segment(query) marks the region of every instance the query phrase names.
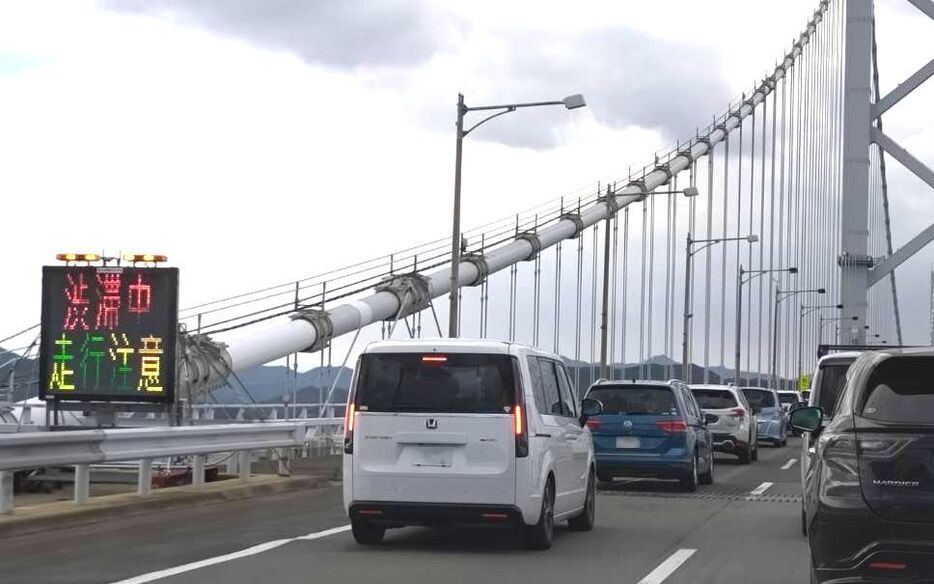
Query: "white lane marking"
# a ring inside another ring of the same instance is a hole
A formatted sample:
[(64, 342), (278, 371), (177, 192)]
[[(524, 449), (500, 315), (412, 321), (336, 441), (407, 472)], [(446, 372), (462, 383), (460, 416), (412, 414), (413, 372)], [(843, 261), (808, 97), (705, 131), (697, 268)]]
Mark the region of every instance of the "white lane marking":
[(793, 459), (789, 459), (781, 468), (781, 470), (787, 470), (793, 467), (798, 461), (799, 460), (795, 458)]
[(670, 556), (650, 573), (636, 584), (661, 584), (695, 553), (697, 549), (679, 549)]
[(350, 525), (343, 526), (292, 538), (276, 540), (260, 544), (235, 552), (149, 573), (116, 582), (113, 584), (143, 584), (213, 565), (266, 552), (293, 541), (303, 541), (314, 540), (345, 532), (351, 529)]
[(761, 495), (770, 488), (774, 484), (771, 482), (764, 482), (750, 492), (750, 495), (755, 496)]

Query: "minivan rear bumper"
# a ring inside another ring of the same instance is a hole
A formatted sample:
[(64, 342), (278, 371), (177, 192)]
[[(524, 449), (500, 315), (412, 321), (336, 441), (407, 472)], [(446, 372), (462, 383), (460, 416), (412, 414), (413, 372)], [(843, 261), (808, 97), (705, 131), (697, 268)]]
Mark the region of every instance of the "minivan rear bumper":
[(373, 502), (362, 501), (352, 503), (349, 508), (350, 519), (360, 519), (383, 525), (397, 526), (410, 525), (483, 524), (509, 524), (513, 525), (523, 523), (522, 514), (517, 506), (475, 504), (463, 504), (388, 502), (377, 501)]

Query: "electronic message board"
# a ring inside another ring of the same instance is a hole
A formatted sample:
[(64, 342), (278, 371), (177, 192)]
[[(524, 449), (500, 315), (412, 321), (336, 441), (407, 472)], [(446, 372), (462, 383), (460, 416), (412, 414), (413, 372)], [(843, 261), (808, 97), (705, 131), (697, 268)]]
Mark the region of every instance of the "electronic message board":
[(174, 398), (176, 367), (178, 268), (74, 266), (45, 266), (43, 270), (39, 397), (43, 399), (145, 402), (171, 402)]

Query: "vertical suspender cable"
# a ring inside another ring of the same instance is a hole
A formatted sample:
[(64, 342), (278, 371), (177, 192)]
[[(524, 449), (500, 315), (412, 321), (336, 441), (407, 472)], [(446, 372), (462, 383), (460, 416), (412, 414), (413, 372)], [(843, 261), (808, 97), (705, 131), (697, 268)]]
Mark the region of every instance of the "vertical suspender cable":
[[(693, 368), (693, 333), (695, 320), (693, 316), (694, 312), (694, 294), (695, 290), (692, 284), (689, 290), (688, 307), (687, 311), (691, 316), (688, 320), (687, 342), (689, 359), (688, 360), (689, 367)], [(691, 197), (688, 203), (688, 233), (695, 234), (696, 212), (696, 201), (697, 197)], [(697, 178), (697, 160), (692, 162), (690, 169), (689, 182), (690, 186), (696, 188)], [(688, 281), (693, 284), (696, 264), (691, 263), (691, 273), (687, 275)], [(693, 371), (682, 371), (682, 379), (689, 379), (693, 380), (693, 375), (689, 375)], [(688, 282), (683, 282), (686, 287)], [(687, 262), (687, 256), (684, 261)]]
[[(575, 389), (580, 392), (580, 371), (582, 315), (582, 288), (583, 276), (582, 272), (583, 264), (583, 243), (584, 233), (578, 233), (577, 238), (576, 303), (575, 351), (574, 353), (575, 365)], [(580, 201), (578, 204), (578, 215), (580, 211)]]
[[(726, 275), (727, 253), (730, 245), (724, 244), (720, 246), (721, 256), (721, 273), (720, 284), (721, 292), (720, 315), (720, 359), (719, 364), (725, 368), (725, 352), (726, 342), (725, 338), (726, 326), (726, 297), (727, 279)], [(724, 182), (722, 206), (723, 208), (723, 216), (721, 226), (722, 238), (729, 237), (728, 228), (729, 192), (729, 135), (724, 140), (725, 149), (724, 152)]]
[[(754, 108), (751, 120), (750, 171), (749, 200), (749, 219), (747, 235), (754, 233), (755, 185), (755, 172), (756, 118)], [(752, 346), (751, 337), (753, 318), (752, 292), (753, 286), (751, 282), (746, 288), (746, 309), (748, 316), (746, 320), (746, 340), (745, 344), (746, 370), (751, 371)], [(753, 267), (753, 244), (746, 242), (748, 266)], [(760, 229), (758, 234), (761, 242), (764, 237)], [(761, 260), (755, 269), (762, 269)], [(747, 382), (752, 385), (751, 376)], [(763, 108), (768, 101), (764, 99)], [(759, 248), (761, 249), (762, 243), (758, 243)], [(765, 113), (763, 109), (763, 123)], [(764, 157), (762, 165), (764, 170)]]
[[(705, 296), (704, 343), (704, 384), (710, 384), (710, 333), (711, 293), (712, 259), (712, 253), (707, 250), (706, 257)], [(705, 239), (711, 239), (713, 231), (714, 164), (715, 147), (712, 147), (708, 154), (708, 195), (706, 200), (707, 204), (707, 219)], [(728, 143), (728, 135), (723, 142)]]
[[(668, 206), (665, 216), (665, 334), (664, 341), (665, 341), (663, 353), (666, 357), (671, 357), (671, 351), (668, 346), (671, 342), (671, 228), (671, 199), (672, 195), (669, 191), (667, 200)], [(667, 358), (665, 361), (665, 379), (671, 379), (671, 365)], [(678, 178), (676, 175), (671, 181), (671, 191), (678, 190)]]
[(645, 318), (646, 304), (646, 234), (648, 222), (648, 203), (647, 199), (643, 199), (642, 204), (642, 239), (640, 248), (641, 254), (641, 273), (640, 296), (640, 330), (639, 341), (640, 345), (639, 360), (639, 365), (640, 379), (645, 379), (645, 326), (646, 322)]
[[(649, 195), (650, 216), (649, 231), (648, 235), (649, 239), (648, 287), (647, 288), (647, 335), (646, 346), (647, 344), (646, 357), (647, 360), (653, 357), (653, 352), (654, 307), (654, 271), (655, 263), (654, 259), (655, 249), (655, 224), (656, 218), (655, 201), (656, 197)], [(650, 362), (647, 366), (650, 379), (654, 379), (654, 370)]]
[[(775, 241), (776, 165), (777, 127), (778, 98), (779, 98), (777, 85), (773, 94), (772, 122), (771, 143), (770, 170), (769, 217), (769, 260), (768, 269), (772, 271), (775, 267)], [(768, 322), (767, 330), (765, 359), (768, 364), (771, 354), (772, 330), (773, 324), (770, 310), (766, 310), (766, 318)], [(771, 298), (769, 292), (773, 286), (769, 285), (772, 280), (772, 274), (768, 274), (765, 278), (760, 278), (765, 299)], [(781, 81), (782, 107), (784, 111), (785, 77)], [(757, 385), (764, 386), (761, 373)], [(760, 357), (762, 349), (762, 345), (760, 340)], [(758, 371), (762, 371), (761, 363)]]
[(562, 261), (562, 242), (558, 242), (555, 247), (556, 266), (555, 271), (555, 290), (554, 297), (555, 301), (554, 312), (554, 320), (553, 331), (554, 335), (553, 350), (555, 354), (559, 353), (560, 326), (561, 308), (561, 283)]
[(597, 313), (598, 267), (598, 250), (599, 222), (593, 228), (592, 267), (591, 275), (592, 287), (591, 310), (591, 318), (590, 337), (591, 341), (590, 360), (590, 364), (588, 367), (590, 385), (594, 382), (594, 369), (593, 364), (597, 361), (596, 348), (597, 327), (596, 324)]
[(620, 346), (621, 348), (621, 355), (620, 359), (623, 369), (621, 374), (621, 378), (626, 379), (626, 372), (627, 354), (626, 349), (628, 340), (627, 333), (628, 313), (627, 315), (629, 288), (628, 284), (629, 252), (629, 205), (623, 209), (623, 263), (622, 282), (623, 290), (622, 294)]
[(678, 197), (674, 196), (672, 200), (671, 221), (671, 228), (669, 231), (669, 246), (671, 251), (669, 265), (671, 288), (671, 293), (669, 297), (669, 301), (668, 312), (670, 316), (669, 344), (666, 348), (666, 354), (671, 361), (666, 379), (675, 378), (672, 364), (674, 362), (675, 326), (676, 319), (675, 314), (675, 302), (677, 283), (676, 265), (677, 261), (677, 244), (676, 239), (678, 211), (677, 207)]
[(609, 379), (616, 379), (615, 350), (616, 343), (617, 309), (618, 249), (618, 214), (614, 214), (612, 224), (612, 259), (611, 264), (612, 268), (611, 272), (612, 276), (610, 280), (611, 288), (610, 292), (611, 306), (608, 335), (610, 349), (608, 365)]

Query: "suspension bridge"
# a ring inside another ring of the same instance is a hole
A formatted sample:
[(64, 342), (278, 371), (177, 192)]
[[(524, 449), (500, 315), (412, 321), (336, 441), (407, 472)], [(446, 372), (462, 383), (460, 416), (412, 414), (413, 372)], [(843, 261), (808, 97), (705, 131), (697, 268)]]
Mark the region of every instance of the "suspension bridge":
[[(697, 383), (734, 383), (790, 389), (815, 368), (818, 345), (903, 345), (903, 321), (929, 316), (907, 312), (899, 303), (901, 288), (918, 284), (898, 279), (899, 268), (934, 239), (934, 223), (917, 233), (892, 234), (892, 204), (900, 195), (890, 191), (887, 174), (897, 164), (934, 189), (934, 171), (883, 129), (883, 118), (934, 73), (934, 57), (888, 92), (881, 92), (873, 0), (822, 0), (776, 66), (680, 140), (623, 174), (463, 231), (456, 280), (458, 335), (529, 343), (565, 356), (581, 392), (598, 378), (681, 379)], [(243, 386), (238, 374), (267, 363), (285, 363), (284, 391), (306, 366), (353, 366), (353, 358), (369, 340), (446, 336), (452, 280), (451, 237), (441, 238), (394, 252), (384, 251), (358, 263), (181, 309), (179, 350), (179, 402), (189, 420), (210, 403), (212, 392), (224, 385)], [(4, 336), (0, 365), (9, 392), (38, 383), (29, 373), (16, 369), (36, 351), (36, 326)], [(793, 498), (797, 479), (776, 453), (765, 470), (730, 469), (724, 474), (739, 490), (767, 479)], [(665, 533), (690, 535), (700, 547), (704, 538), (732, 540), (728, 527), (698, 524), (688, 501), (673, 502), (690, 519), (663, 521)], [(670, 544), (653, 538), (637, 554), (634, 582)], [(330, 376), (322, 402), (302, 416), (323, 415), (334, 399), (339, 376)], [(934, 18), (931, 0), (905, 0), (916, 8), (918, 19)], [(806, 555), (800, 541), (780, 542), (779, 554)], [(625, 505), (641, 493), (625, 491), (605, 505)], [(772, 518), (781, 503), (759, 503), (757, 512)], [(128, 575), (140, 571), (115, 559), (116, 570), (107, 575)], [(336, 513), (311, 509), (323, 529)], [(718, 581), (712, 567), (698, 578), (669, 581)], [(147, 569), (163, 569), (165, 560), (145, 560)], [(324, 543), (333, 556), (347, 552)], [(210, 573), (238, 580), (229, 570)], [(255, 540), (236, 537), (234, 548)], [(759, 550), (749, 556), (769, 563)], [(348, 568), (329, 566), (338, 575)]]

